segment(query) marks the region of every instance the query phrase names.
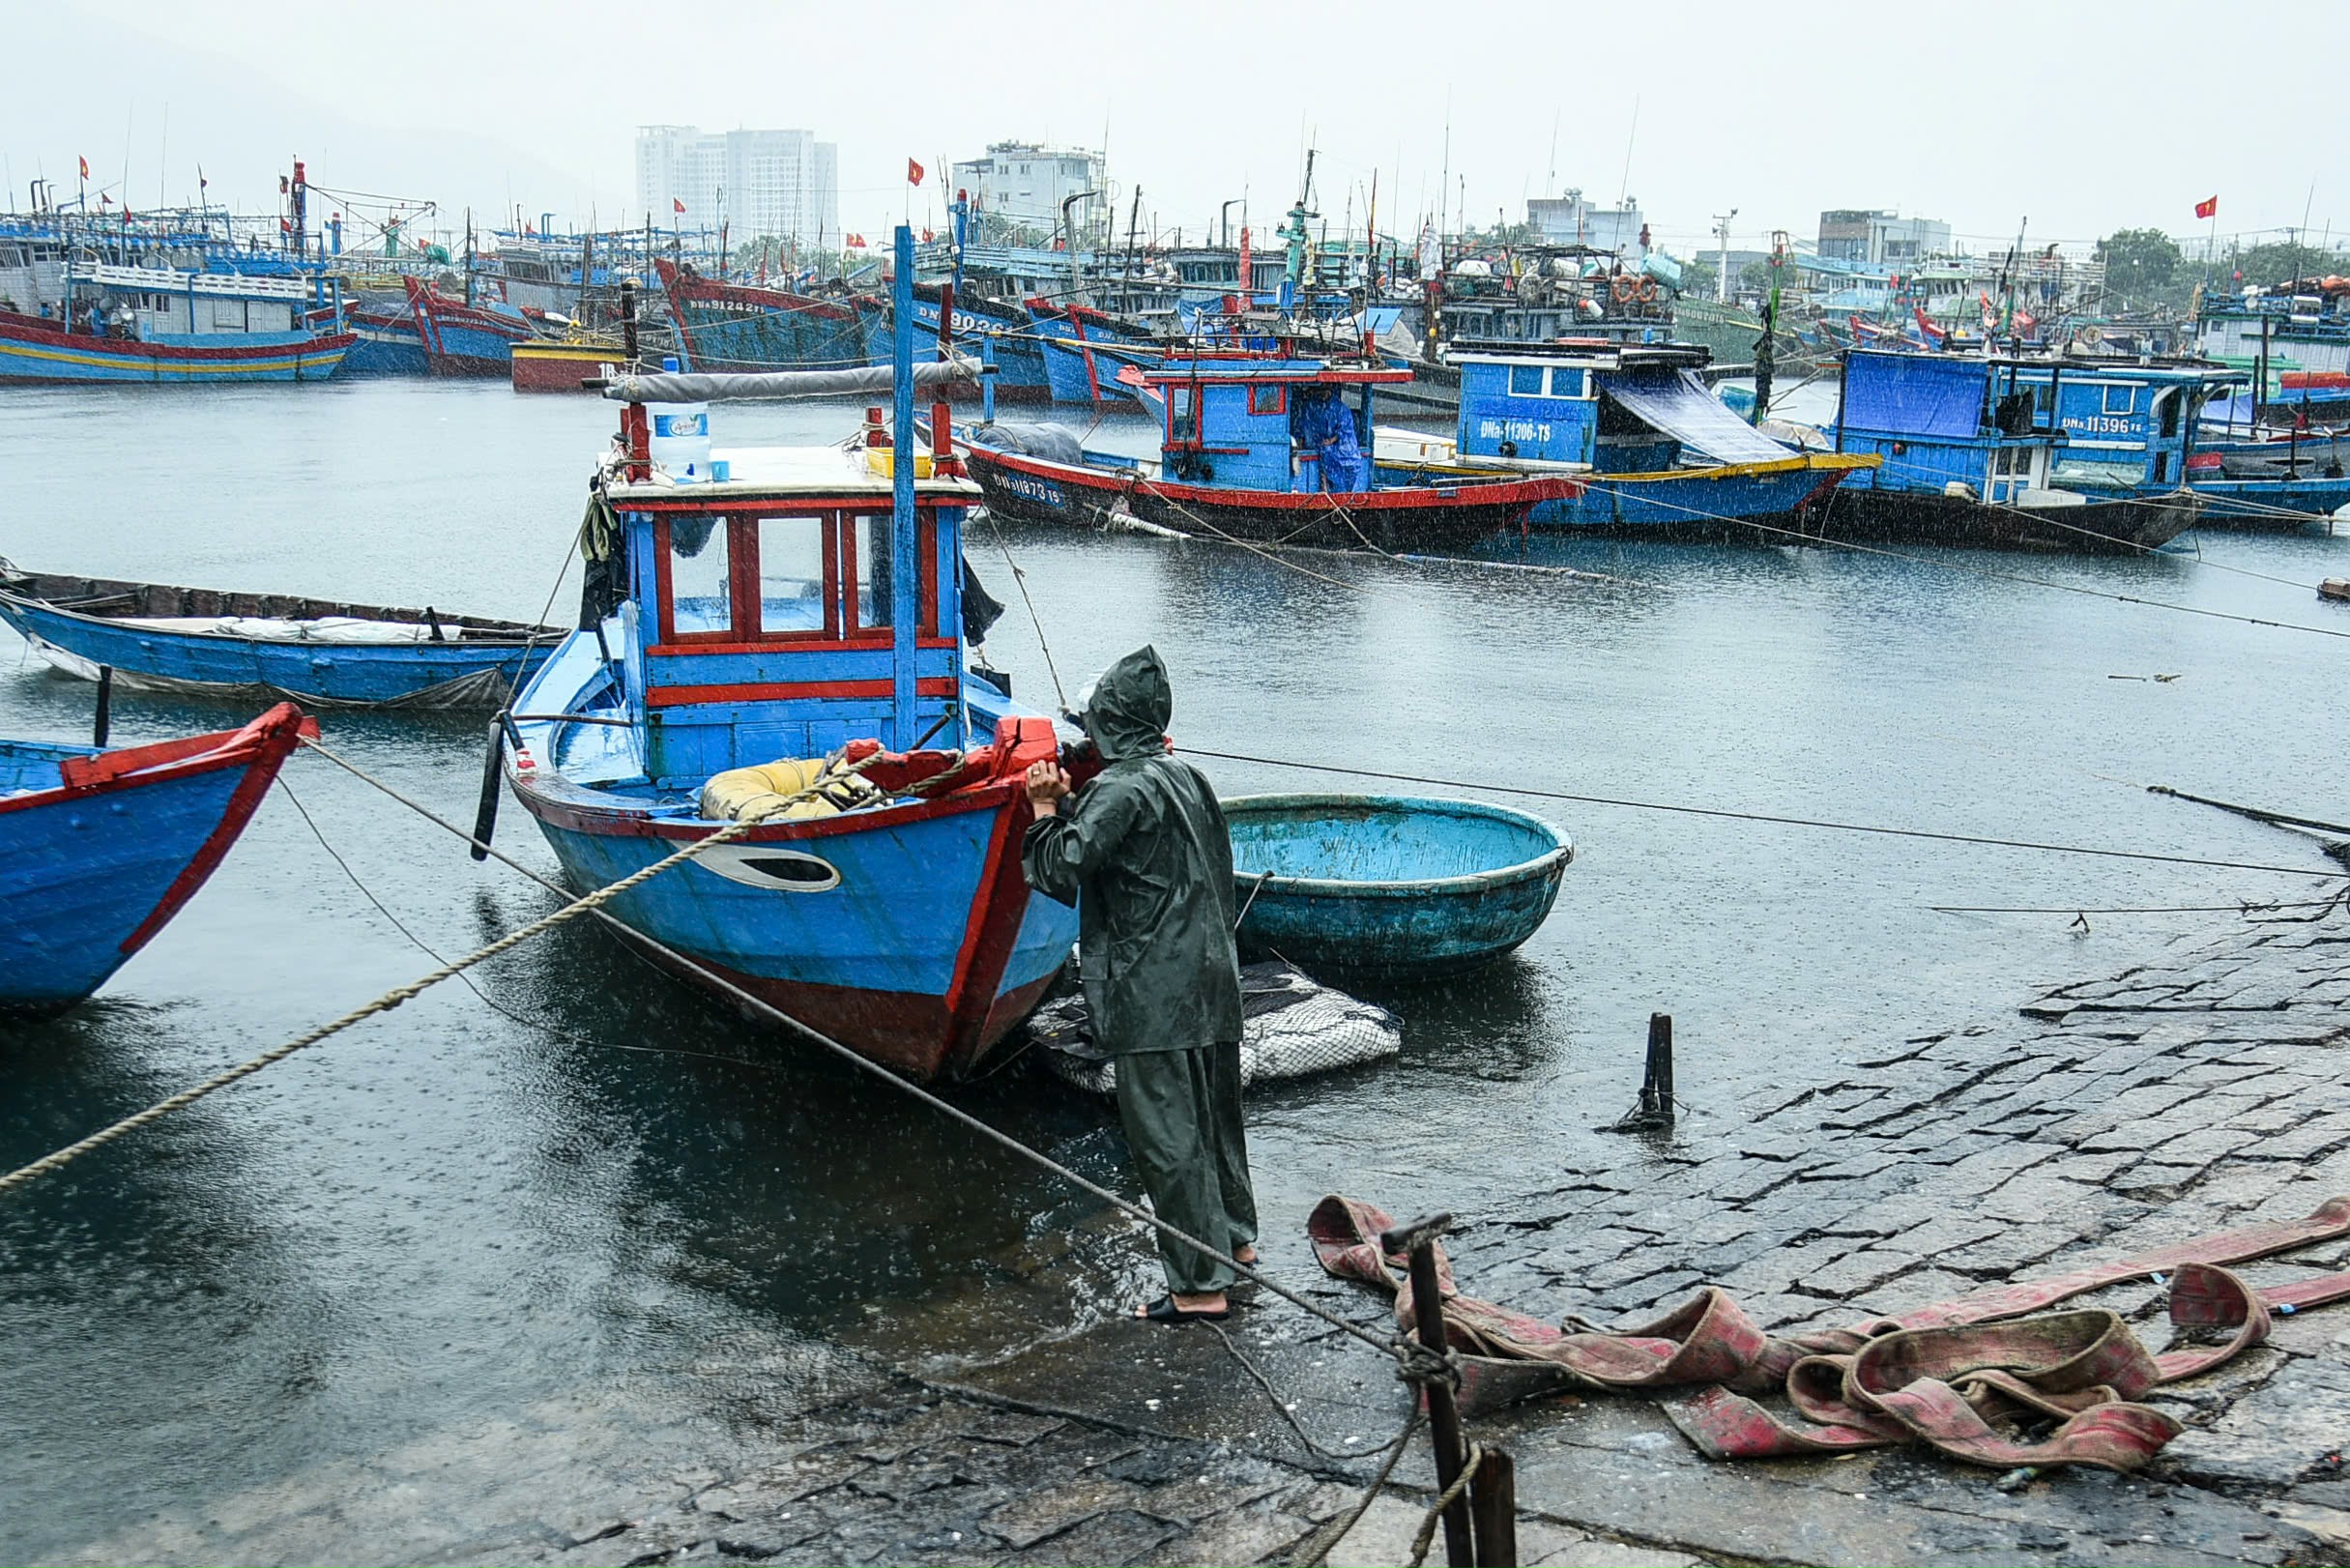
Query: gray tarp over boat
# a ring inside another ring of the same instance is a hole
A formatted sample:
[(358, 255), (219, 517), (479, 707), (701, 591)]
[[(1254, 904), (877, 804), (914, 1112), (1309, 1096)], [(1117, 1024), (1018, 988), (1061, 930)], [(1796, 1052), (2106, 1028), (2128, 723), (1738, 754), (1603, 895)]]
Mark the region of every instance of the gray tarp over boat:
[[(885, 364), (846, 369), (731, 373), (665, 372), (623, 375), (605, 383), (602, 394), (606, 399), (641, 402), (686, 403), (750, 399), (837, 396), (888, 392), (893, 387), (893, 368)], [(914, 382), (917, 389), (960, 382), (976, 383), (982, 370), (977, 361), (959, 357), (943, 362), (923, 363), (914, 366)]]
[(1608, 376), (1601, 381), (1602, 390), (1641, 420), (1680, 441), (1685, 449), (1723, 463), (1780, 461), (1799, 454), (1755, 429), (1727, 408), (1692, 372), (1682, 371), (1669, 376)]

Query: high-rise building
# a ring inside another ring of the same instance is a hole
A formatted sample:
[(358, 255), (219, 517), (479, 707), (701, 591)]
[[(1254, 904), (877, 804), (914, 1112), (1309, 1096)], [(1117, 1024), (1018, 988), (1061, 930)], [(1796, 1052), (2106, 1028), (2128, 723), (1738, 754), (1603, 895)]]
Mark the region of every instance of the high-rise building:
[(818, 141), (805, 130), (742, 130), (708, 134), (693, 127), (647, 126), (638, 128), (636, 142), (637, 210), (658, 227), (678, 221), (691, 227), (715, 229), (723, 222), (735, 242), (763, 238), (837, 245), (840, 241), (836, 144)]
[(1085, 196), (1071, 205), (1069, 217), (1080, 242), (1101, 232), (1107, 212), (1103, 159), (1099, 153), (1077, 149), (1055, 149), (1025, 142), (990, 143), (985, 157), (952, 164), (951, 187), (969, 192), (974, 213), (988, 214), (1030, 231), (1041, 241), (1059, 237), (1063, 200)]

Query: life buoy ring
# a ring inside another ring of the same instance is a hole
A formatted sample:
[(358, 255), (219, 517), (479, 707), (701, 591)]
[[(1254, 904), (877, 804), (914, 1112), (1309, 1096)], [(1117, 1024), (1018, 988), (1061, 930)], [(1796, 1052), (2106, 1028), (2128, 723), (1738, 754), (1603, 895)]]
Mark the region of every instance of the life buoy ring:
[(1635, 296), (1639, 303), (1644, 305), (1654, 303), (1658, 294), (1658, 284), (1654, 278), (1642, 276), (1634, 290)]
[(1636, 286), (1631, 276), (1619, 274), (1611, 280), (1610, 292), (1612, 299), (1619, 304), (1629, 303), (1635, 298)]

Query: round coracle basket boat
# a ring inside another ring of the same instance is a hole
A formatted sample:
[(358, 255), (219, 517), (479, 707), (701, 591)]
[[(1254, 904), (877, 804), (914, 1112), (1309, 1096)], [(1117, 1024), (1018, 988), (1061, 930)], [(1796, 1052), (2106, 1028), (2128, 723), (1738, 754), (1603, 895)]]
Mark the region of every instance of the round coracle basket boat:
[(1234, 857), (1241, 947), (1277, 954), (1300, 966), (1414, 977), (1466, 970), (1495, 959), (1525, 942), (1549, 915), (1574, 851), (1569, 836), (1542, 819), (1511, 809), (1463, 799), (1328, 794), (1283, 794), (1243, 797), (1223, 800)]

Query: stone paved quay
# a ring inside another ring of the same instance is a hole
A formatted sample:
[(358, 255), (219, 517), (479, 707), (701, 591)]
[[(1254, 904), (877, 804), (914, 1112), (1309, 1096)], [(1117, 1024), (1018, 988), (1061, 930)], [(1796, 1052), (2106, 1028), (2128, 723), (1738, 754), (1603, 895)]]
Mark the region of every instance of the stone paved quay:
[[(1713, 1281), (1768, 1325), (1846, 1321), (2250, 1222), (2299, 1217), (2350, 1187), (2350, 1098), (2339, 1083), (2350, 1041), (2350, 915), (2252, 918), (2114, 977), (2058, 987), (2004, 1019), (1860, 1050), (1834, 1080), (1707, 1110), (1673, 1133), (1607, 1140), (1612, 1158), (1493, 1213), (1463, 1213), (1453, 1248), (1462, 1289), (1540, 1314), (1626, 1320)], [(1351, 1500), (1372, 1465), (1310, 1455), (1215, 1334), (1110, 1321), (988, 1365), (892, 1378), (777, 1427), (771, 1458), (744, 1473), (680, 1472), (666, 1491), (437, 1552), (432, 1561), (596, 1565), (707, 1562), (1243, 1563), (1280, 1560)], [(1553, 1397), (1476, 1421), (1472, 1434), (1517, 1456), (1523, 1560), (1555, 1563), (2350, 1563), (2350, 1304), (2279, 1318), (2273, 1339), (2205, 1377), (2152, 1395), (2189, 1428), (2140, 1475), (2063, 1470), (2003, 1492), (1992, 1473), (1912, 1449), (1734, 1466), (1702, 1460), (1647, 1397)], [(1365, 1450), (1397, 1429), (1407, 1405), (1385, 1358), (1274, 1300), (1236, 1313), (1233, 1337), (1326, 1447)], [(1433, 1471), (1423, 1442), (1334, 1563), (1402, 1562)], [(1264, 1237), (1268, 1267), (1343, 1315), (1384, 1327), (1386, 1303), (1318, 1272), (1301, 1234), (1285, 1228)], [(2165, 1331), (2159, 1290), (2143, 1280), (2079, 1299), (2118, 1309), (2159, 1349)], [(2255, 1284), (2350, 1267), (2350, 1241), (2241, 1266)], [(1401, 1212), (1444, 1196), (1364, 1189), (1355, 1194)], [(266, 1530), (238, 1542), (244, 1561), (276, 1557)]]

